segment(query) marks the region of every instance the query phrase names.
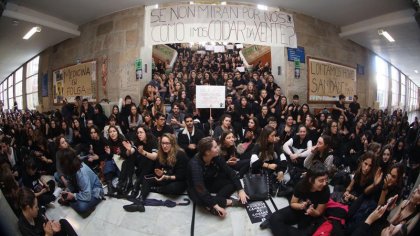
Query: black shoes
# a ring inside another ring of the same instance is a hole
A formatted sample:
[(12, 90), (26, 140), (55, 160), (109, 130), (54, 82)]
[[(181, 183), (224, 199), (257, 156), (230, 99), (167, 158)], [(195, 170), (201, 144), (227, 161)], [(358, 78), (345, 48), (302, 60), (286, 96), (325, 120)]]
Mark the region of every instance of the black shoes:
[(130, 205), (124, 205), (123, 207), (125, 211), (130, 212), (134, 212), (138, 211), (141, 212), (145, 212), (145, 208), (143, 204), (139, 203), (134, 203)]

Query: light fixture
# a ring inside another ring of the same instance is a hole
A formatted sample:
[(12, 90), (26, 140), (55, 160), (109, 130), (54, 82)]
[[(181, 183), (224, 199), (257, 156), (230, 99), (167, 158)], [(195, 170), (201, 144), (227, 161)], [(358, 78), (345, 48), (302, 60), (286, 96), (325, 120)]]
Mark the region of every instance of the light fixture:
[(26, 40), (27, 40), (33, 36), (36, 32), (41, 32), (41, 27), (35, 26), (37, 27), (34, 27), (26, 33), (24, 37), (22, 38)]
[(223, 5), (226, 5), (226, 1), (223, 1), (219, 4)]
[(257, 7), (259, 10), (266, 10), (264, 11), (268, 10), (268, 7), (265, 5), (258, 4)]
[(190, 1), (189, 4), (192, 5), (194, 4), (194, 1)]
[(414, 71), (417, 75), (419, 72), (418, 70), (414, 70)]
[(390, 42), (395, 42), (395, 41), (391, 35), (386, 31), (382, 29), (379, 29), (378, 32), (379, 35), (383, 36)]
[(154, 6), (153, 4), (154, 9), (158, 9), (159, 8), (159, 4), (155, 4)]

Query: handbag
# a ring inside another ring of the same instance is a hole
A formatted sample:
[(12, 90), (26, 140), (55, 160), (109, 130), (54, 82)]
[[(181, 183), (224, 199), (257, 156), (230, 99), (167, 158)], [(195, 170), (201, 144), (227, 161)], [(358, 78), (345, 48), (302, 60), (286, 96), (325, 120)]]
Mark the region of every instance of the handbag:
[(244, 190), (249, 197), (251, 201), (258, 201), (267, 200), (269, 197), (269, 184), (268, 175), (264, 172), (260, 174), (253, 174), (250, 172), (246, 174), (245, 174), (243, 178), (244, 186)]

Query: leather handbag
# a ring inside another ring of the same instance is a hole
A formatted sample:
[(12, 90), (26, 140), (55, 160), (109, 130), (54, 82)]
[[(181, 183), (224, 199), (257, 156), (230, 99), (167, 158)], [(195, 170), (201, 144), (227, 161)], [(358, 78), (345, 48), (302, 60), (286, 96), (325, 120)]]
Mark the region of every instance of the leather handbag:
[(265, 173), (258, 174), (246, 173), (243, 178), (244, 186), (244, 190), (249, 197), (251, 201), (258, 201), (267, 200), (269, 197), (269, 184), (268, 175)]

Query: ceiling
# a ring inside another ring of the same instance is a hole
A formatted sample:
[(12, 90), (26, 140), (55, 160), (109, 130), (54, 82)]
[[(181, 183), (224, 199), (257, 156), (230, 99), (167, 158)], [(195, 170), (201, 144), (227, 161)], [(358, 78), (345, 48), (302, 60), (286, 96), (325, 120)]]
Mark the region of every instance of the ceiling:
[[(301, 0), (259, 0), (258, 4), (287, 9), (309, 15), (341, 27), (341, 36), (351, 40), (373, 51), (394, 65), (411, 78), (416, 84), (420, 86), (420, 74), (415, 74), (414, 70), (420, 70), (420, 27), (414, 22), (413, 11), (409, 0), (319, 0), (315, 1)], [(139, 5), (149, 5), (182, 1), (158, 0), (69, 0), (10, 0), (0, 20), (0, 80), (4, 79), (25, 62), (46, 48), (69, 38), (78, 36), (78, 26), (109, 14)], [(23, 40), (22, 36), (32, 27), (38, 24), (44, 25), (42, 31), (29, 40)], [(377, 32), (379, 28), (385, 29), (396, 39), (396, 43), (389, 43), (383, 38), (378, 36)], [(232, 0), (227, 2), (235, 2), (256, 3), (251, 0)], [(13, 19), (20, 19), (18, 25), (13, 25)], [(202, 0), (199, 2), (220, 2), (211, 0)]]

